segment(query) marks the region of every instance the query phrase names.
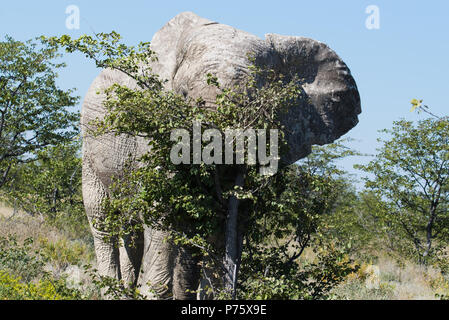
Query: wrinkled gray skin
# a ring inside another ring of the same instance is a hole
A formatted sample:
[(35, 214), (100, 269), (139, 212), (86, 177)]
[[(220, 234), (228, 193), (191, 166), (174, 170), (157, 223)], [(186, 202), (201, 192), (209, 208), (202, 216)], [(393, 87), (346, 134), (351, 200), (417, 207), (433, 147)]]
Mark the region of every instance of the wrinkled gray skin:
[[(333, 142), (352, 128), (358, 123), (357, 115), (361, 112), (359, 93), (347, 65), (325, 44), (308, 38), (268, 34), (262, 39), (240, 30), (202, 18), (190, 12), (180, 13), (154, 35), (151, 46), (158, 56), (158, 62), (152, 63), (153, 71), (168, 81), (165, 88), (193, 98), (202, 96), (209, 105), (215, 101), (216, 89), (206, 84), (206, 74), (211, 73), (217, 76), (222, 87), (238, 84), (248, 72), (247, 52), (255, 55), (257, 64), (263, 64), (278, 70), (287, 75), (299, 75), (305, 95), (283, 120), (287, 127), (287, 140), (290, 148), (289, 153), (280, 161), (286, 166), (308, 155), (313, 144), (322, 145)], [(172, 295), (177, 299), (194, 299), (195, 294), (186, 293), (186, 289), (197, 290), (199, 281), (197, 263), (185, 249), (179, 248), (165, 241), (163, 233), (148, 228), (141, 236), (137, 246), (131, 247), (128, 239), (119, 239), (120, 249), (104, 241), (102, 232), (92, 227), (99, 270), (101, 274), (123, 279), (128, 283), (140, 284), (142, 293), (148, 294), (149, 284), (163, 298)], [(135, 86), (133, 81), (119, 71), (103, 70), (92, 84), (85, 98), (82, 110), (83, 148), (83, 194), (86, 211), (90, 221), (104, 216), (100, 203), (107, 196), (112, 177), (121, 175), (126, 161), (137, 157), (147, 150), (146, 142), (133, 137), (106, 135), (94, 138), (88, 133), (89, 121), (104, 116), (106, 110), (101, 106), (104, 96), (96, 93), (115, 83), (125, 84), (131, 87)]]

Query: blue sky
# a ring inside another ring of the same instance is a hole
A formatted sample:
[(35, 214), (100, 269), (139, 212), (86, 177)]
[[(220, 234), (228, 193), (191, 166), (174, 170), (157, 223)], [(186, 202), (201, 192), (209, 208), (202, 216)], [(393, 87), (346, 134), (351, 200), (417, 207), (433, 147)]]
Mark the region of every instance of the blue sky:
[[(310, 37), (326, 43), (340, 55), (350, 68), (360, 91), (362, 102), (362, 112), (359, 125), (347, 135), (358, 140), (350, 145), (364, 153), (375, 153), (378, 130), (390, 127), (393, 121), (402, 117), (411, 120), (424, 118), (410, 112), (410, 99), (415, 98), (424, 99), (435, 114), (446, 115), (448, 109), (447, 96), (449, 89), (449, 0), (414, 1), (394, 0), (353, 0), (337, 1), (333, 0), (299, 1), (233, 1), (160, 1), (129, 0), (125, 1), (85, 0), (47, 0), (33, 1), (2, 1), (0, 8), (0, 28), (2, 36), (7, 34), (18, 40), (24, 40), (43, 35), (57, 35), (68, 34), (75, 37), (85, 33), (117, 31), (131, 44), (151, 40), (153, 34), (175, 15), (184, 11), (192, 11), (199, 15), (252, 33), (260, 37), (267, 33), (275, 33)], [(98, 72), (93, 64), (79, 55), (66, 56), (68, 67), (61, 73), (60, 84), (66, 88), (77, 88), (78, 95), (83, 96)], [(65, 27), (67, 5), (77, 5), (80, 10), (80, 30), (70, 30)], [(368, 30), (364, 23), (369, 15), (365, 11), (368, 5), (377, 5), (380, 13), (380, 29)], [(342, 162), (343, 167), (353, 172), (352, 164), (369, 160), (362, 158), (352, 158)]]

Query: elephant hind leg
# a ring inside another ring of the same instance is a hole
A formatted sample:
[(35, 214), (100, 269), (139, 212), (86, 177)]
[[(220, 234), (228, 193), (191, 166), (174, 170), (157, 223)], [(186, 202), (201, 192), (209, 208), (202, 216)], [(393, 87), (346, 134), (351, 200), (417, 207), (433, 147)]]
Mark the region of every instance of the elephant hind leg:
[(143, 238), (143, 233), (136, 233), (127, 236), (122, 239), (122, 243), (120, 247), (119, 253), (120, 259), (120, 271), (122, 279), (127, 287), (136, 287), (138, 278), (141, 267), (144, 247)]
[(167, 233), (147, 227), (144, 233), (144, 252), (142, 262), (142, 271), (139, 276), (138, 284), (142, 293), (149, 296), (151, 298), (165, 300), (172, 298), (173, 272), (175, 260), (176, 249), (172, 242), (167, 239)]
[(195, 252), (192, 248), (186, 247), (178, 247), (176, 261), (174, 272), (173, 289), (174, 299), (179, 300), (195, 300), (197, 297), (197, 291), (199, 286), (200, 278), (200, 274), (199, 261), (198, 256), (195, 256)]

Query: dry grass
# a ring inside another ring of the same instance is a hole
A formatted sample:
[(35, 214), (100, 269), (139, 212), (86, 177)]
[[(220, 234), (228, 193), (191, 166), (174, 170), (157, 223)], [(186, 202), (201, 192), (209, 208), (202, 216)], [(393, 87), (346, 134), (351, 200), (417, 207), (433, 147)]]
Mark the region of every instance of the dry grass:
[(333, 290), (334, 298), (338, 299), (359, 300), (433, 300), (438, 299), (438, 295), (447, 295), (449, 292), (449, 279), (436, 268), (423, 266), (407, 261), (400, 263), (396, 262), (393, 258), (386, 256), (380, 256), (375, 265), (363, 263), (358, 273), (349, 276), (348, 280)]
[[(11, 218), (11, 214), (8, 216), (0, 216), (0, 237), (6, 238), (12, 236), (13, 236), (20, 242), (28, 238), (31, 238), (35, 240), (45, 238), (53, 242), (60, 240), (64, 237), (59, 230), (55, 228), (50, 226), (40, 219), (24, 215), (20, 213)], [(7, 212), (6, 210), (3, 212)]]
[(31, 250), (40, 252), (49, 258), (48, 262), (45, 269), (50, 272), (57, 278), (64, 274), (68, 276), (68, 281), (75, 283), (88, 283), (90, 280), (83, 271), (82, 265), (89, 263), (94, 263), (95, 258), (93, 248), (90, 244), (80, 240), (70, 240), (64, 232), (48, 224), (39, 217), (33, 217), (19, 212), (14, 215), (12, 209), (2, 206), (0, 210), (0, 239), (14, 237), (18, 243), (23, 243), (25, 239), (33, 239)]
[[(361, 263), (360, 269), (357, 273), (349, 275), (346, 281), (333, 289), (331, 296), (335, 299), (354, 300), (429, 300), (438, 299), (438, 295), (449, 295), (449, 277), (444, 275), (437, 268), (422, 266), (409, 261), (398, 263), (396, 259), (381, 252), (375, 263)], [(0, 238), (6, 238), (13, 235), (20, 242), (28, 238), (34, 238), (34, 246), (37, 251), (45, 248), (55, 255), (54, 262), (66, 262), (58, 258), (65, 252), (78, 252), (71, 249), (73, 245), (61, 231), (47, 224), (38, 218), (19, 213), (12, 216), (13, 210), (0, 204)], [(85, 277), (76, 265), (65, 264), (64, 267), (51, 268), (58, 273), (64, 272), (76, 282)], [(308, 247), (300, 258), (300, 262), (313, 261), (317, 255)], [(59, 244), (59, 246), (52, 247), (47, 244)], [(42, 240), (45, 240), (46, 246), (42, 247)]]
[(12, 215), (14, 211), (13, 209), (7, 206), (2, 203), (0, 203), (0, 217), (7, 217), (5, 218), (12, 216)]

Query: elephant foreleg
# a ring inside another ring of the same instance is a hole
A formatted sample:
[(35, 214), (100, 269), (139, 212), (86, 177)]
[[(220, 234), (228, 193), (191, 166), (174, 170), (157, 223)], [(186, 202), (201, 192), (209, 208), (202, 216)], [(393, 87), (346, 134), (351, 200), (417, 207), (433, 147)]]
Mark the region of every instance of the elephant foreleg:
[(111, 277), (117, 279), (121, 278), (119, 262), (119, 252), (117, 239), (114, 238), (105, 240), (106, 233), (99, 230), (96, 226), (96, 221), (104, 218), (104, 214), (102, 206), (102, 202), (107, 196), (106, 189), (95, 173), (86, 160), (83, 164), (83, 199), (87, 216), (90, 224), (93, 237), (97, 261), (97, 268), (100, 275)]

